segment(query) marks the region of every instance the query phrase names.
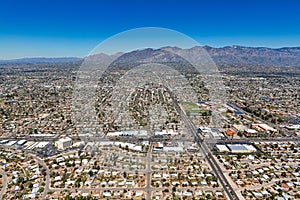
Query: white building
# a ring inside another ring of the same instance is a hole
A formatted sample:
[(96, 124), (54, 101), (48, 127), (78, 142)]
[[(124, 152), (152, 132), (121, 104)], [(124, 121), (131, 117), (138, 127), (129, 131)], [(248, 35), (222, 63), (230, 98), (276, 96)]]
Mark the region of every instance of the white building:
[(183, 147), (179, 146), (172, 146), (170, 147), (166, 146), (162, 148), (164, 149), (162, 150), (167, 151), (181, 152), (185, 152), (184, 151)]
[(269, 133), (277, 133), (277, 130), (272, 127), (268, 126), (270, 125), (264, 124), (252, 124), (252, 127), (257, 130), (259, 131), (263, 131)]
[(62, 138), (55, 142), (55, 146), (60, 150), (64, 150), (69, 147), (72, 146), (72, 139), (68, 137), (64, 138)]
[(230, 151), (227, 147), (226, 145), (218, 145), (217, 143), (216, 147), (219, 152), (229, 152)]
[(21, 140), (16, 143), (19, 145), (23, 145), (28, 141), (25, 140)]
[(160, 132), (155, 132), (155, 135), (164, 135), (162, 136), (166, 135), (170, 136), (174, 136), (178, 135), (178, 132), (174, 132), (171, 128), (171, 130), (163, 130)]
[(256, 148), (254, 146), (246, 144), (227, 144), (227, 147), (230, 149), (231, 153), (251, 153), (256, 152)]
[(129, 131), (115, 132), (111, 132), (107, 133), (107, 135), (105, 136), (110, 137), (147, 137), (148, 135), (147, 131), (145, 130), (132, 130), (134, 131)]

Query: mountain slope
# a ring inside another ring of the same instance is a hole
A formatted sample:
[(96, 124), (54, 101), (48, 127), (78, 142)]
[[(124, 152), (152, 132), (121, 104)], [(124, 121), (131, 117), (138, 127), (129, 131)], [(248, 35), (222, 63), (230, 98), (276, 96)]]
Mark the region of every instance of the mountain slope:
[(162, 62), (178, 62), (182, 63), (185, 61), (178, 56), (170, 53), (168, 53), (168, 49), (174, 52), (184, 52), (188, 54), (200, 55), (203, 50), (206, 50), (216, 64), (221, 65), (227, 64), (228, 65), (251, 66), (279, 66), (284, 67), (289, 66), (300, 67), (300, 47), (288, 47), (276, 49), (261, 47), (252, 47), (234, 46), (230, 46), (219, 48), (215, 48), (207, 46), (201, 47), (196, 47), (188, 49), (181, 49), (177, 47), (165, 47), (155, 50), (149, 48), (147, 49), (129, 52), (124, 54), (120, 57), (114, 62), (121, 63), (130, 63), (155, 62), (157, 61)]
[[(198, 47), (197, 46), (189, 49), (183, 49), (176, 47), (163, 47), (159, 49), (153, 49), (149, 48), (141, 50), (138, 50), (126, 53), (120, 53), (112, 55), (98, 54), (86, 57), (101, 60), (113, 60), (117, 58), (112, 64), (113, 65), (117, 64), (125, 66), (126, 63), (135, 64), (146, 62), (168, 62), (172, 63), (176, 62), (185, 63), (183, 59), (176, 55), (168, 53), (170, 49), (174, 52), (181, 52), (186, 51), (184, 53), (196, 55), (204, 49), (209, 54), (216, 64), (221, 65), (255, 66), (277, 66), (282, 67), (291, 66), (300, 68), (300, 47), (287, 47), (275, 49), (262, 47), (227, 46), (220, 48), (216, 48), (208, 46)], [(81, 58), (70, 57), (68, 58), (29, 58), (10, 60), (0, 60), (0, 64), (7, 63), (55, 63), (74, 62), (78, 62), (82, 60)]]
[(290, 47), (292, 48), (287, 47), (283, 48), (275, 49), (260, 47), (253, 47), (233, 46), (229, 46), (221, 48), (215, 48), (207, 46), (202, 47), (207, 51), (214, 61), (218, 64), (241, 65), (246, 65), (254, 66), (252, 65), (275, 66), (293, 66), (300, 67), (300, 47)]

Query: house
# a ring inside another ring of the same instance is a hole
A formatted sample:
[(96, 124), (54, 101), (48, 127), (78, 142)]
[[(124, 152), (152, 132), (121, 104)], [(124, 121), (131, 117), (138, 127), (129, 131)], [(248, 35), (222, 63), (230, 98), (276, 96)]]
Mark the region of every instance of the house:
[(173, 187), (174, 186), (178, 186), (180, 183), (177, 181), (173, 181), (175, 182), (172, 182)]
[(242, 181), (240, 180), (239, 179), (238, 181), (237, 179), (236, 184), (242, 187), (246, 184)]
[(197, 181), (193, 181), (190, 183), (194, 186), (197, 186), (198, 184), (198, 182)]
[(224, 196), (222, 192), (217, 192), (219, 191), (215, 192), (215, 196), (218, 197), (223, 197)]
[(161, 178), (161, 174), (154, 174), (153, 177), (155, 179), (160, 179)]
[(206, 180), (202, 180), (201, 183), (202, 186), (206, 186), (207, 184)]
[(182, 184), (183, 187), (188, 186), (190, 184), (186, 181), (183, 181)]
[(193, 195), (192, 192), (185, 191), (183, 194), (183, 196), (190, 197)]
[(136, 197), (140, 197), (143, 196), (143, 192), (139, 191), (137, 191), (135, 195)]
[(135, 184), (135, 183), (132, 179), (131, 181), (127, 181), (126, 184), (128, 186), (134, 186)]
[(287, 191), (291, 188), (285, 183), (281, 183), (281, 186), (282, 190)]
[(114, 186), (116, 183), (116, 181), (109, 181), (108, 184), (110, 186)]
[(109, 191), (105, 191), (104, 193), (103, 191), (103, 196), (106, 197), (111, 197), (111, 193)]
[(202, 195), (202, 191), (195, 191), (195, 196), (201, 196)]
[(127, 192), (123, 195), (127, 198), (131, 198), (132, 197), (132, 193), (129, 191)]
[(124, 186), (126, 184), (126, 180), (124, 180), (120, 182), (119, 181), (118, 186)]
[(103, 181), (99, 184), (103, 187), (107, 185), (107, 182), (105, 181)]
[(252, 193), (255, 197), (255, 198), (259, 199), (263, 198), (263, 194), (259, 192), (252, 192)]

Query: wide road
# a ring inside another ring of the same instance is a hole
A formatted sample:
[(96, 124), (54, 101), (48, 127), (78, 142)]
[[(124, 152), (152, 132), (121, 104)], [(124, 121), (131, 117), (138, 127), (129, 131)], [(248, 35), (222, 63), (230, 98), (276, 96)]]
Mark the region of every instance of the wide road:
[(264, 142), (300, 142), (300, 137), (290, 137), (280, 138), (276, 137), (278, 138), (250, 138), (232, 139), (228, 138), (220, 139), (205, 139), (206, 143), (247, 143)]
[(172, 99), (174, 105), (177, 111), (186, 125), (189, 131), (192, 133), (202, 152), (209, 164), (211, 168), (215, 174), (218, 178), (220, 182), (223, 187), (226, 194), (229, 199), (233, 200), (237, 200), (239, 199), (237, 195), (232, 187), (229, 183), (222, 171), (220, 167), (216, 161), (206, 143), (203, 139), (204, 138), (200, 138), (199, 134), (197, 134), (197, 129), (187, 116), (186, 114), (180, 106), (177, 101), (174, 97), (171, 91), (167, 88), (166, 88), (168, 92), (169, 92)]
[(226, 193), (229, 199), (235, 200), (239, 199), (237, 195), (232, 187), (229, 183), (227, 179), (223, 173), (220, 167), (213, 156), (210, 150), (205, 141), (201, 140), (201, 139), (198, 134), (197, 135), (196, 129), (185, 114), (182, 114), (182, 117), (184, 121), (187, 125), (190, 132), (195, 136), (196, 140), (196, 141), (200, 147), (201, 150), (203, 154), (207, 160), (211, 168), (218, 178)]
[(146, 198), (147, 200), (151, 200), (151, 169), (152, 153), (152, 145), (153, 147), (152, 143), (148, 144), (150, 145), (147, 153), (147, 157), (146, 172), (146, 189), (145, 187), (146, 193)]

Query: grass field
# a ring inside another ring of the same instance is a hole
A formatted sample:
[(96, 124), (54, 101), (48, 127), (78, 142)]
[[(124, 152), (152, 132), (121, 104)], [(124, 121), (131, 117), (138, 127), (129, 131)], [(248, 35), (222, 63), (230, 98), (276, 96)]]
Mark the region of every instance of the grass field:
[(197, 111), (201, 110), (201, 108), (198, 104), (191, 102), (181, 102), (181, 104), (185, 111)]
[(194, 116), (202, 115), (202, 116), (206, 115), (204, 116), (210, 115), (210, 112), (207, 110), (203, 110), (198, 104), (191, 102), (181, 102), (181, 104), (184, 110), (186, 111), (187, 115)]

